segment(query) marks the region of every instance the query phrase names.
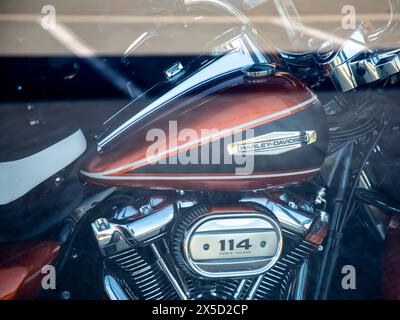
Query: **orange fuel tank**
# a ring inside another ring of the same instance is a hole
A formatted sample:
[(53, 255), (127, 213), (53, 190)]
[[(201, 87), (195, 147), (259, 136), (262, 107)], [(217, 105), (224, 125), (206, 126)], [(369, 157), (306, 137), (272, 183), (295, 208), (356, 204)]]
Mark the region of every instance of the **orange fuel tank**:
[(84, 164), (81, 173), (88, 181), (103, 185), (166, 189), (197, 190), (251, 190), (299, 182), (309, 178), (318, 172), (325, 158), (328, 142), (328, 130), (325, 114), (316, 96), (296, 78), (285, 72), (276, 72), (269, 76), (253, 79), (248, 72), (240, 70), (210, 82), (164, 105), (162, 109), (145, 117), (139, 124), (130, 127), (110, 149), (95, 154)]

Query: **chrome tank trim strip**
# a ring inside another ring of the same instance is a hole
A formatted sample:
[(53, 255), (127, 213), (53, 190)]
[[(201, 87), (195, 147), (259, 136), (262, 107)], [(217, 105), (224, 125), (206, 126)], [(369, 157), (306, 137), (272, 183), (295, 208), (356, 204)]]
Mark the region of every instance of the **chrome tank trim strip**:
[(258, 175), (247, 175), (215, 176), (211, 175), (207, 176), (197, 176), (193, 175), (181, 176), (135, 176), (106, 176), (101, 173), (92, 173), (81, 171), (82, 174), (90, 178), (106, 180), (170, 180), (176, 181), (195, 180), (206, 180), (210, 179), (217, 180), (231, 180), (254, 179), (259, 179), (290, 176), (307, 174), (317, 172), (321, 169), (320, 168), (312, 169), (303, 171), (299, 171), (280, 173), (274, 173)]

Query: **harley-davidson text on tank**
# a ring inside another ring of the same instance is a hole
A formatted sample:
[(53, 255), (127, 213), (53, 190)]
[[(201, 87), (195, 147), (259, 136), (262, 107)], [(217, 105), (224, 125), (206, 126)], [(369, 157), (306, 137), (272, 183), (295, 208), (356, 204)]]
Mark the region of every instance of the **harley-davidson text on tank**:
[(230, 155), (240, 154), (253, 155), (277, 155), (299, 148), (303, 145), (308, 145), (316, 142), (317, 138), (316, 132), (313, 130), (311, 131), (307, 131), (279, 132), (275, 132), (234, 143), (228, 145), (228, 151)]

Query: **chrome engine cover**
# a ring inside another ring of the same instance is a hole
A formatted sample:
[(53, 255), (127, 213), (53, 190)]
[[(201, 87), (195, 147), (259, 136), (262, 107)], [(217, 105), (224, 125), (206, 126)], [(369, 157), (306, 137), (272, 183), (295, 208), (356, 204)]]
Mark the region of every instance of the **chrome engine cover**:
[(193, 273), (205, 278), (227, 278), (260, 275), (265, 272), (273, 266), (279, 258), (282, 250), (282, 232), (279, 223), (273, 218), (263, 213), (247, 212), (232, 213), (228, 211), (226, 212), (202, 216), (193, 223), (186, 232), (183, 243), (183, 253), (185, 261)]
[(273, 192), (243, 192), (235, 202), (215, 197), (200, 200), (195, 194), (187, 193), (172, 201), (165, 196), (151, 194), (147, 198), (130, 198), (127, 205), (125, 198), (117, 195), (101, 210), (105, 213), (91, 225), (95, 238), (104, 257), (105, 286), (107, 294), (111, 299), (127, 298), (148, 300), (153, 299), (225, 299), (246, 300), (285, 299), (296, 296), (302, 289), (296, 283), (300, 266), (307, 262), (311, 255), (318, 251), (327, 225), (326, 214), (315, 205), (307, 202), (301, 194), (295, 195), (289, 190), (278, 190)]

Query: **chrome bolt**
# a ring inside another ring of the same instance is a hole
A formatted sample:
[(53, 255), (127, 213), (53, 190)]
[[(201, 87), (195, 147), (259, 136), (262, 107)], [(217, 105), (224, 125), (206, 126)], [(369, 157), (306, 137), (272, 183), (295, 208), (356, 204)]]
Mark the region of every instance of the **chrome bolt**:
[(266, 245), (266, 241), (262, 241), (260, 244), (260, 245), (263, 249)]
[(290, 208), (294, 209), (298, 209), (298, 207), (294, 202), (290, 201), (289, 200), (288, 204)]
[(203, 249), (207, 251), (208, 249), (209, 251), (210, 245), (208, 244), (204, 244), (203, 247)]
[(56, 187), (60, 185), (62, 183), (63, 179), (61, 176), (56, 176), (54, 179), (54, 183)]
[(142, 206), (139, 210), (141, 214), (146, 215), (150, 214), (152, 212), (153, 208), (149, 205), (145, 205), (143, 206)]
[(284, 193), (280, 195), (279, 198), (281, 200), (285, 202), (289, 201), (288, 200), (288, 195), (285, 193)]

